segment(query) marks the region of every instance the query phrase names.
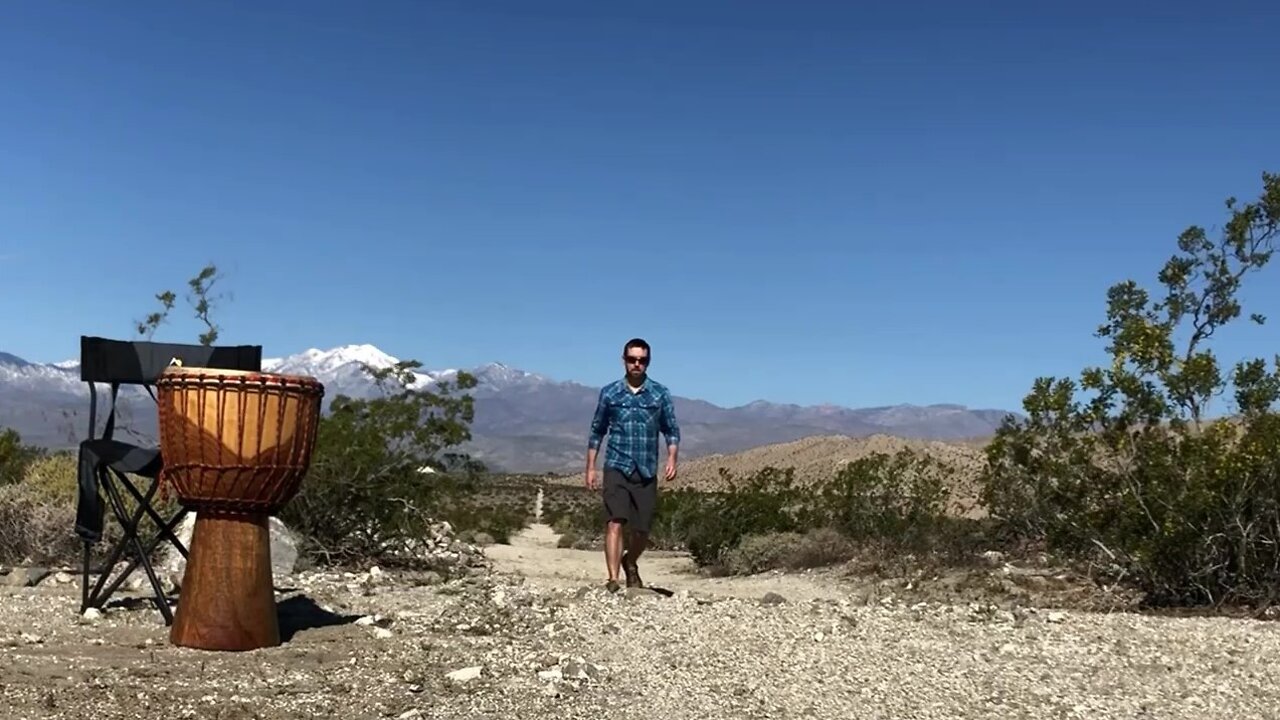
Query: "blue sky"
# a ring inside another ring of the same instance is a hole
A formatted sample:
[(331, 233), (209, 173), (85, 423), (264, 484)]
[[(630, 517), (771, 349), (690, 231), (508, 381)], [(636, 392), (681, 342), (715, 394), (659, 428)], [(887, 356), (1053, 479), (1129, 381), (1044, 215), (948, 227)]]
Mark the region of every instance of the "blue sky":
[[(620, 344), (638, 334), (656, 346), (652, 374), (679, 393), (729, 405), (757, 400), (854, 405), (949, 402), (1015, 409), (1037, 374), (1070, 374), (1101, 359), (1103, 343), (1094, 338), (1109, 284), (1131, 276), (1150, 286), (1184, 226), (1220, 224), (1224, 197), (1255, 198), (1263, 170), (1280, 171), (1277, 135), (1280, 7), (1273, 3), (893, 3), (662, 2), (628, 3), (526, 1), (71, 3), (46, 0), (9, 6), (0, 30), (0, 350), (50, 362), (74, 356), (80, 333), (127, 337), (161, 288), (179, 290), (204, 262), (217, 262), (226, 274), (222, 342), (261, 343), (270, 356), (363, 341), (437, 369), (495, 361), (595, 385), (620, 376)], [(1280, 330), (1242, 324), (1216, 345), (1229, 360), (1280, 351)], [(1247, 307), (1280, 320), (1280, 267), (1269, 267), (1246, 287)], [(183, 314), (157, 338), (193, 342), (200, 328)]]

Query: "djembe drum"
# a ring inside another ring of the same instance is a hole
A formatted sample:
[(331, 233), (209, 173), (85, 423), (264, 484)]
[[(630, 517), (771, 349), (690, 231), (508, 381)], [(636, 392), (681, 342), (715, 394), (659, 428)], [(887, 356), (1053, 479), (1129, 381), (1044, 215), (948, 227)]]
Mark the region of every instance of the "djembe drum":
[(174, 490), (179, 503), (197, 513), (170, 639), (174, 645), (213, 650), (245, 650), (280, 645), (270, 554), (269, 517), (278, 513), (296, 494), (307, 471), (313, 451), (324, 386), (313, 377), (202, 368), (169, 367), (156, 380), (163, 481)]

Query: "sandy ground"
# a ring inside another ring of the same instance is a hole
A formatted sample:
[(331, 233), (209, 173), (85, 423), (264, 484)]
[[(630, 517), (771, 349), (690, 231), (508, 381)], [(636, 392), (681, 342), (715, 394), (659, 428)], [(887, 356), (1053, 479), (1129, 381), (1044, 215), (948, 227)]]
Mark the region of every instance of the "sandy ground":
[(158, 611), (136, 603), (115, 606), (96, 621), (77, 616), (79, 584), (48, 579), (33, 587), (0, 586), (0, 704), (4, 718), (555, 718), (1280, 718), (1280, 623), (1222, 618), (1172, 618), (1028, 608), (1016, 604), (929, 600), (897, 592), (865, 593), (866, 584), (834, 572), (746, 578), (704, 578), (678, 553), (646, 553), (641, 569), (656, 591), (603, 592), (603, 554), (557, 548), (549, 528), (536, 526), (509, 545), (485, 548), (493, 570), (452, 580), (428, 573), (301, 573), (278, 595), (286, 641), (279, 647), (244, 653), (213, 653), (171, 646)]
[[(816, 576), (776, 573), (745, 577), (707, 577), (699, 574), (695, 564), (687, 553), (648, 551), (642, 555), (643, 579), (648, 587), (663, 594), (681, 591), (736, 598), (758, 599), (773, 591), (791, 598), (806, 601), (817, 599), (836, 600), (848, 597), (849, 588), (831, 582), (823, 573)], [(548, 525), (536, 524), (511, 540), (511, 545), (493, 545), (484, 550), (497, 569), (529, 578), (546, 587), (573, 589), (602, 584), (607, 578), (604, 552), (557, 548), (558, 535)]]

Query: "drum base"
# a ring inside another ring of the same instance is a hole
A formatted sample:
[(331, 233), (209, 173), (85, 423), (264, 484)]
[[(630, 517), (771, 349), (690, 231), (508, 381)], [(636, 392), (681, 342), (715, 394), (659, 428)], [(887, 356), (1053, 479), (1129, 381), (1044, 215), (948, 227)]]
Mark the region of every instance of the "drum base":
[(281, 645), (272, 575), (268, 518), (264, 515), (241, 515), (229, 516), (197, 512), (188, 559), (169, 639), (175, 645), (208, 650), (241, 651)]

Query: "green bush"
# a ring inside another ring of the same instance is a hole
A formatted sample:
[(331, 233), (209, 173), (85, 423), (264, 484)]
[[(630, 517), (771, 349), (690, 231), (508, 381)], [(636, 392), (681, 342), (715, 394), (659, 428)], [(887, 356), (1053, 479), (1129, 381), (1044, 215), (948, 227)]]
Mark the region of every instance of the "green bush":
[[(78, 496), (78, 458), (73, 454), (65, 452), (43, 455), (28, 464), (21, 482), (39, 496), (51, 503), (75, 504)], [(126, 494), (130, 500), (133, 498)]]
[[(804, 556), (795, 545), (802, 537), (809, 548), (816, 537), (834, 550), (815, 553), (815, 557), (847, 558), (853, 543), (929, 548), (941, 535), (952, 533), (955, 520), (945, 517), (952, 479), (943, 463), (906, 449), (894, 455), (874, 454), (846, 464), (830, 478), (802, 486), (796, 481), (794, 468), (767, 467), (741, 479), (721, 470), (723, 491), (709, 492), (681, 490), (662, 493), (653, 532), (656, 544), (687, 549), (698, 564), (728, 569), (754, 567), (763, 562), (799, 567), (818, 560), (767, 560), (770, 551), (779, 553), (779, 558)], [(765, 552), (765, 542), (781, 543), (776, 549)]]
[(766, 467), (740, 481), (726, 471), (721, 470), (721, 478), (731, 490), (701, 495), (675, 494), (665, 508), (673, 521), (669, 527), (684, 539), (690, 553), (699, 564), (708, 565), (719, 563), (724, 553), (736, 545), (746, 535), (797, 531), (801, 529), (806, 508), (795, 481), (793, 468)]
[(794, 570), (822, 567), (844, 562), (853, 557), (856, 549), (854, 543), (842, 533), (832, 528), (819, 528), (802, 533), (792, 532), (753, 534), (742, 537), (737, 544), (724, 553), (722, 563), (724, 570), (735, 575), (753, 574), (775, 569)]
[(905, 546), (916, 546), (933, 538), (945, 517), (950, 499), (951, 472), (940, 460), (905, 449), (894, 455), (877, 453), (846, 464), (831, 480), (819, 486), (809, 525), (831, 526), (854, 540), (877, 540), (889, 538)]
[(42, 453), (38, 448), (24, 444), (19, 433), (11, 428), (4, 428), (0, 433), (0, 486), (20, 482), (25, 475), (30, 464), (40, 457)]
[(429, 390), (412, 389), (412, 372), (420, 363), (404, 360), (394, 367), (381, 369), (365, 368), (382, 392), (366, 400), (335, 396), (328, 415), (321, 419), (310, 469), (298, 495), (285, 506), (280, 518), (304, 537), (304, 550), (314, 559), (327, 564), (375, 561), (384, 563), (413, 562), (413, 544), (427, 533), (432, 522), (448, 518), (447, 508), (464, 528), (503, 534), (505, 520), (497, 518), (482, 526), (458, 499), (475, 487), (470, 483), (481, 468), (465, 456), (446, 452), (470, 438), (469, 425), (474, 413), (470, 395), (452, 396), (453, 390), (474, 388), (475, 378), (462, 372), (455, 384), (441, 383)]
[[(1156, 302), (1132, 281), (1119, 282), (1107, 292), (1107, 322), (1098, 328), (1097, 336), (1109, 339), (1110, 366), (1085, 369), (1078, 380), (1038, 377), (1024, 402), (1026, 420), (1006, 419), (989, 448), (982, 493), (984, 503), (1005, 535), (1098, 565), (1109, 577), (1131, 581), (1155, 604), (1271, 604), (1280, 594), (1280, 418), (1272, 408), (1280, 396), (1280, 355), (1270, 369), (1263, 359), (1241, 361), (1227, 373), (1207, 344), (1214, 334), (1243, 313), (1237, 297), (1244, 276), (1267, 265), (1280, 224), (1280, 176), (1265, 173), (1260, 201), (1240, 206), (1228, 200), (1229, 217), (1218, 240), (1212, 242), (1201, 228), (1189, 227), (1178, 239), (1179, 254), (1170, 258), (1158, 275), (1166, 294)], [(1229, 394), (1236, 403), (1235, 415), (1213, 419), (1205, 414), (1213, 399)], [(1250, 318), (1260, 325), (1266, 319), (1254, 313)]]

